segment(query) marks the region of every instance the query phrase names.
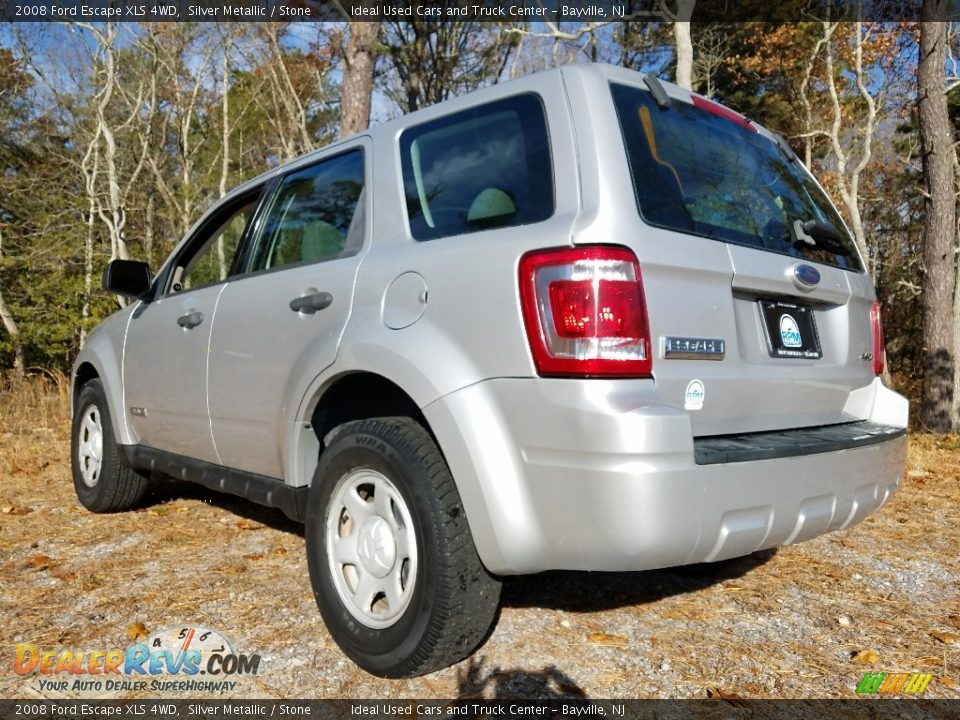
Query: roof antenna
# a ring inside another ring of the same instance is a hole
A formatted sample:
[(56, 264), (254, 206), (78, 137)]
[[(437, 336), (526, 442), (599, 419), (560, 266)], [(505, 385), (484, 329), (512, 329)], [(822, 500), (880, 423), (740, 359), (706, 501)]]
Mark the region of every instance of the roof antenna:
[(643, 79), (644, 83), (646, 84), (660, 109), (668, 109), (671, 105), (671, 100), (659, 79), (655, 76), (651, 74), (646, 74)]

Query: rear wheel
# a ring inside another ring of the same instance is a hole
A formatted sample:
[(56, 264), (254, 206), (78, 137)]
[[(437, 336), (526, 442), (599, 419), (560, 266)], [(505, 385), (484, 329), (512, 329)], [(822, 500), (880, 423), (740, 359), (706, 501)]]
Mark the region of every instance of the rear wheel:
[(149, 484), (148, 478), (121, 464), (118, 448), (114, 439), (110, 412), (101, 382), (95, 379), (86, 383), (79, 393), (76, 412), (73, 419), (71, 448), (73, 481), (78, 498), (84, 507), (94, 512), (111, 512), (131, 509), (141, 500)]
[(368, 672), (384, 677), (412, 677), (445, 667), (466, 657), (480, 644), (495, 620), (501, 584), (487, 573), (479, 560), (453, 479), (431, 436), (416, 422), (407, 418), (379, 418), (350, 423), (342, 427), (322, 456), (310, 491), (306, 520), (307, 555), (314, 595), (331, 635), (349, 657)]

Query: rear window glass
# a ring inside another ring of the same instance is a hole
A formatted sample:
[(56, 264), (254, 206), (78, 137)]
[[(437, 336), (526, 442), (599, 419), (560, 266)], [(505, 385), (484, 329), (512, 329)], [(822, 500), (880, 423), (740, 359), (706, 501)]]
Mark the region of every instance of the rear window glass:
[(644, 221), (657, 226), (862, 272), (862, 266), (854, 245), (832, 203), (797, 161), (790, 161), (774, 141), (734, 121), (684, 102), (673, 102), (668, 109), (660, 109), (647, 90), (614, 83), (611, 87), (628, 155), (637, 202)]
[(553, 180), (544, 108), (538, 96), (519, 95), (447, 116), (404, 131), (400, 140), (403, 177), (410, 231), (415, 239), (426, 240), (490, 229), (523, 225), (542, 221), (550, 217), (554, 210)]

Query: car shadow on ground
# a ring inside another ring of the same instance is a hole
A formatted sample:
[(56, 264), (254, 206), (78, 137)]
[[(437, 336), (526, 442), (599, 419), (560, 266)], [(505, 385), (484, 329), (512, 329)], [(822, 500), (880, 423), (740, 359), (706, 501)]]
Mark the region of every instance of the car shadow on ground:
[[(536, 607), (586, 613), (654, 602), (666, 598), (705, 588), (742, 576), (771, 559), (777, 550), (771, 549), (734, 559), (652, 571), (615, 573), (554, 571), (532, 575), (503, 577), (501, 606), (519, 608)], [(219, 507), (236, 516), (300, 538), (304, 537), (304, 524), (289, 519), (280, 510), (259, 505), (243, 498), (211, 490), (197, 484), (164, 479), (155, 483), (145, 500), (143, 507), (157, 506), (178, 499), (192, 499)]]
[(535, 575), (508, 577), (504, 579), (501, 601), (502, 606), (519, 608), (536, 607), (585, 613), (655, 602), (662, 599), (702, 589), (742, 576), (771, 559), (776, 553), (775, 549), (756, 552), (744, 557), (712, 563), (704, 563), (660, 570), (615, 573), (601, 572), (548, 572)]
[(244, 498), (208, 489), (198, 484), (163, 478), (154, 481), (152, 486), (141, 507), (144, 508), (155, 507), (174, 500), (195, 500), (218, 507), (242, 519), (262, 524), (272, 529), (304, 538), (304, 524), (289, 519), (281, 510), (260, 505)]

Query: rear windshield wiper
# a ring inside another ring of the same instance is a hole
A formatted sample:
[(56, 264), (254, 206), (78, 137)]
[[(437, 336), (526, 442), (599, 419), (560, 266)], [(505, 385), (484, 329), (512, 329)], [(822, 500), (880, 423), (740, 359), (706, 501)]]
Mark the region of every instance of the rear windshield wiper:
[(845, 253), (844, 242), (845, 238), (833, 224), (814, 220), (803, 221), (797, 218), (791, 226), (792, 241), (796, 245), (802, 243), (814, 247), (819, 245), (838, 252)]

